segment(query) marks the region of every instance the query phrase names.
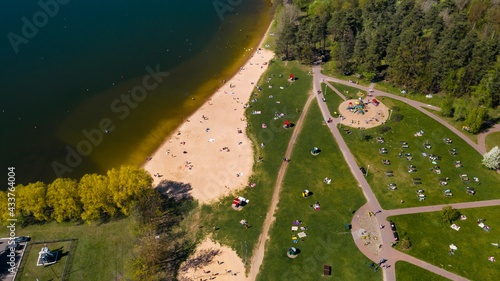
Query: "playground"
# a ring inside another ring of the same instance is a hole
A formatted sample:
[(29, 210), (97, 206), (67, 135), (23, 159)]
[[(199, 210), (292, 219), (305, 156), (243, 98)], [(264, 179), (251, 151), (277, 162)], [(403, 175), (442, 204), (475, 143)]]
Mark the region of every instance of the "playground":
[(349, 126), (357, 128), (372, 128), (384, 124), (388, 120), (389, 116), (389, 109), (382, 103), (377, 99), (369, 97), (364, 99), (360, 98), (347, 100), (341, 103), (339, 107), (339, 112), (341, 116), (342, 125)]

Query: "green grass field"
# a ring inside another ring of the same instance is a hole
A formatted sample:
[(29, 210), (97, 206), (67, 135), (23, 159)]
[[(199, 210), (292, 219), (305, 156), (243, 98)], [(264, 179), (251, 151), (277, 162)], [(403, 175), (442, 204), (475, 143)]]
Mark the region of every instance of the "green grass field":
[[(500, 243), (500, 221), (498, 217), (500, 206), (458, 210), (463, 214), (467, 216), (467, 220), (459, 220), (454, 223), (461, 227), (459, 231), (453, 230), (448, 223), (442, 222), (440, 212), (427, 213), (396, 216), (388, 218), (394, 222), (399, 233), (406, 234), (410, 239), (412, 246), (406, 253), (449, 271), (472, 280), (496, 280), (500, 274), (500, 268), (497, 263), (489, 262), (488, 257), (493, 256), (499, 258), (500, 249), (490, 243)], [(485, 219), (484, 223), (491, 228), (488, 233), (477, 225), (477, 218)], [(458, 249), (451, 257), (448, 253), (450, 244), (454, 244)]]
[[(235, 194), (221, 198), (217, 203), (201, 205), (200, 224), (204, 225), (203, 229), (205, 234), (213, 232), (212, 227), (220, 228), (213, 233), (213, 237), (218, 241), (233, 248), (248, 266), (255, 246), (262, 229), (262, 225), (270, 205), (271, 198), (277, 175), (280, 166), (293, 131), (293, 128), (287, 130), (282, 127), (286, 119), (294, 124), (297, 120), (311, 90), (312, 86), (312, 75), (307, 74), (309, 69), (300, 65), (296, 62), (288, 62), (286, 67), (282, 61), (277, 61), (271, 64), (269, 68), (258, 83), (263, 89), (262, 91), (255, 90), (250, 100), (257, 99), (256, 103), (249, 101), (251, 107), (246, 111), (248, 121), (250, 125), (247, 129), (247, 133), (254, 144), (255, 162), (250, 182), (257, 184), (254, 188), (247, 188)], [(240, 211), (235, 211), (230, 207), (235, 196), (242, 196), (249, 199), (250, 203)], [(286, 78), (292, 73), (298, 78), (291, 87)], [(247, 220), (251, 227), (247, 229), (238, 223), (243, 219)], [(282, 118), (276, 118), (275, 113), (282, 113), (286, 115)], [(261, 114), (252, 114), (253, 111), (261, 111)], [(267, 128), (262, 128), (263, 123), (267, 123)], [(261, 148), (260, 143), (264, 143), (265, 147)], [(263, 160), (258, 162), (259, 155)], [(282, 91), (279, 86), (285, 87)], [(272, 89), (267, 86), (273, 85)], [(283, 78), (279, 78), (280, 73)]]
[(372, 82), (367, 79), (358, 79), (355, 74), (347, 75), (345, 75), (339, 71), (331, 68), (329, 63), (327, 63), (323, 65), (323, 69), (321, 71), (322, 74), (342, 80), (346, 81), (351, 80), (358, 82), (360, 85), (368, 87), (371, 83)]
[[(75, 254), (69, 280), (113, 280), (117, 277), (124, 276), (126, 262), (130, 257), (134, 242), (134, 238), (131, 233), (131, 220), (127, 218), (99, 225), (91, 224), (74, 225), (74, 222), (66, 222), (60, 223), (54, 222), (38, 225), (32, 225), (25, 228), (17, 229), (17, 235), (22, 236), (30, 236), (32, 241), (51, 240), (56, 240), (68, 238), (78, 239), (74, 253)], [(27, 257), (29, 265), (25, 269), (22, 280), (33, 280), (38, 276), (54, 276), (51, 267), (55, 269), (58, 276), (61, 277), (58, 272), (60, 266), (64, 267), (64, 263), (67, 256), (63, 257), (59, 264), (53, 266), (47, 267), (42, 270), (39, 268), (33, 269), (33, 257), (36, 261), (40, 247), (36, 246), (32, 250)], [(8, 237), (7, 229), (4, 227), (0, 233), (1, 237)], [(59, 243), (63, 247), (63, 252), (69, 251), (69, 241), (67, 245)], [(45, 280), (53, 280), (49, 278), (38, 277), (40, 281)]]
[[(433, 119), (410, 106), (400, 101), (385, 98), (381, 101), (390, 107), (398, 106), (404, 118), (401, 122), (388, 121), (387, 125), (391, 127), (390, 131), (382, 135), (378, 131), (377, 127), (361, 131), (367, 136), (369, 140), (360, 140), (360, 130), (351, 129), (352, 134), (344, 134), (345, 139), (358, 164), (366, 168), (370, 165), (367, 180), (382, 206), (386, 209), (403, 208), (419, 206), (474, 201), (500, 198), (500, 175), (494, 171), (487, 169), (481, 164), (482, 156), (463, 140)], [(432, 164), (428, 157), (424, 157), (422, 153), (439, 155), (442, 159), (436, 162), (442, 172), (439, 176), (429, 169), (437, 165)], [(415, 191), (419, 189), (423, 189), (427, 197), (425, 201), (420, 202)], [(477, 195), (473, 196), (466, 194), (466, 186), (474, 187)], [(448, 186), (440, 186), (438, 178), (449, 177)], [(460, 174), (467, 174), (471, 182), (464, 184), (460, 178)], [(451, 189), (453, 197), (445, 197), (442, 192), (446, 189)], [(393, 183), (397, 184), (397, 190), (388, 190), (388, 183)], [(409, 173), (407, 168), (411, 165), (416, 166), (417, 172)], [(451, 156), (449, 149), (457, 148), (458, 156)], [(443, 139), (448, 137), (454, 141), (451, 145), (446, 145)], [(376, 141), (376, 137), (385, 137), (385, 143), (381, 144)], [(414, 158), (410, 161), (406, 160), (404, 155), (409, 152)], [(455, 161), (461, 161), (464, 168), (455, 168)], [(420, 178), (421, 185), (414, 185), (412, 178)], [(426, 141), (430, 142), (432, 149), (425, 149), (423, 145)], [(389, 154), (379, 154), (379, 148), (386, 148)], [(409, 148), (401, 148), (400, 140), (408, 143)], [(390, 160), (392, 165), (382, 165), (382, 159)], [(415, 137), (414, 134), (422, 129), (424, 132), (423, 136)], [(385, 171), (393, 171), (394, 177), (386, 177)], [(473, 181), (473, 177), (479, 178), (480, 185)], [(400, 151), (404, 156), (399, 158)], [(404, 199), (403, 205), (399, 202)]]
[(446, 122), (455, 128), (460, 131), (466, 136), (474, 142), (477, 143), (478, 141), (477, 134), (473, 134), (464, 130), (462, 130), (463, 125), (463, 121), (456, 121), (453, 117), (449, 117), (443, 116), (442, 115), (439, 111), (432, 110), (424, 107), (424, 109), (430, 112)]
[[(301, 132), (296, 142), (280, 193), (280, 200), (275, 215), (276, 219), (270, 232), (270, 240), (266, 247), (266, 253), (260, 273), (257, 280), (321, 280), (323, 273), (323, 265), (332, 265), (332, 278), (336, 280), (382, 280), (381, 272), (375, 272), (367, 266), (371, 263), (357, 248), (349, 230), (346, 231), (345, 224), (350, 222), (352, 218), (352, 213), (366, 202), (364, 197), (343, 158), (342, 154), (328, 128), (322, 124), (323, 117), (315, 100), (311, 105)], [(300, 226), (308, 226), (305, 231), (308, 236), (293, 243), (292, 238), (297, 232), (291, 232), (292, 223), (295, 219), (303, 222)], [(289, 259), (286, 254), (287, 249), (292, 246), (298, 248), (301, 252), (296, 259)], [(321, 153), (317, 156), (311, 156), (310, 151), (315, 146), (321, 149)], [(307, 198), (303, 198), (301, 193), (306, 188), (314, 194)], [(311, 207), (318, 200), (322, 209), (316, 210)], [(324, 177), (328, 177), (333, 180), (329, 185), (323, 182)]]
[(489, 151), (494, 147), (496, 146), (500, 146), (500, 132), (494, 132), (496, 133), (492, 133), (486, 136), (485, 141), (486, 150)]
[(327, 86), (325, 89), (325, 83), (321, 83), (321, 88), (324, 94), (327, 105), (330, 112), (332, 116), (337, 116), (333, 113), (337, 112), (338, 114), (339, 110), (338, 109), (340, 104), (344, 101), (342, 98), (331, 89)]
[[(334, 87), (347, 98), (350, 99), (358, 99), (357, 93), (360, 92), (364, 94), (363, 98), (364, 97), (366, 97), (366, 91), (353, 87), (342, 84), (331, 82), (330, 81), (330, 85), (331, 85)], [(329, 91), (332, 91), (330, 88)]]
[(403, 94), (400, 92), (404, 89), (384, 81), (380, 81), (375, 84), (374, 89), (378, 90), (396, 95), (424, 103), (429, 104), (440, 107), (443, 99), (443, 96), (436, 94), (433, 95), (433, 98), (426, 98), (424, 93), (417, 93), (410, 91), (409, 93)]
[(55, 251), (59, 252), (58, 255), (57, 263), (45, 267), (43, 266), (37, 266), (38, 254), (40, 250), (44, 247), (44, 244), (34, 244), (30, 243), (29, 248), (25, 252), (23, 259), (25, 263), (23, 271), (21, 276), (19, 276), (19, 280), (33, 280), (34, 278), (38, 278), (38, 280), (60, 280), (62, 276), (64, 271), (64, 267), (66, 262), (69, 257), (70, 241), (65, 242), (47, 243), (47, 245), (51, 251)]
[(395, 266), (396, 274), (396, 280), (401, 281), (401, 280), (408, 281), (419, 281), (423, 280), (428, 281), (444, 281), (449, 279), (424, 269), (420, 267), (407, 262), (402, 261), (398, 261)]
[[(267, 36), (262, 45), (261, 48), (264, 48), (275, 51), (274, 50), (276, 49), (276, 42), (275, 44), (276, 39), (276, 35), (275, 33), (277, 28), (277, 24), (276, 21), (273, 21), (270, 28), (268, 33), (265, 35)], [(266, 47), (266, 45), (269, 45), (269, 47)], [(270, 34), (274, 34), (275, 35), (270, 35)]]

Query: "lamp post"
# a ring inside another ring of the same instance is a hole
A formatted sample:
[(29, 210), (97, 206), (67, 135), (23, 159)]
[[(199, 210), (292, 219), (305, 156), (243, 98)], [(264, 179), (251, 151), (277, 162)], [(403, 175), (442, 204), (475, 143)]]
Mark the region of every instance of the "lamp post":
[(393, 110), (391, 110), (390, 112), (389, 121), (391, 118)]
[(370, 165), (368, 165), (367, 168), (366, 172), (365, 177), (367, 177)]

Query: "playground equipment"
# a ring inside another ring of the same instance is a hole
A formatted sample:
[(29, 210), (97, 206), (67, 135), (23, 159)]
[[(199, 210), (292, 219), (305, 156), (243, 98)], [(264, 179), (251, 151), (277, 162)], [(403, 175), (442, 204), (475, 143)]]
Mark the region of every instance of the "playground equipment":
[(45, 245), (41, 250), (39, 253), (38, 261), (37, 262), (37, 266), (44, 266), (56, 263), (57, 262), (58, 254), (60, 252), (56, 252), (50, 251), (46, 244)]
[(319, 155), (320, 151), (319, 148), (315, 147), (313, 147), (311, 151), (311, 153), (314, 157), (315, 156)]
[(287, 252), (287, 256), (290, 258), (296, 258), (299, 252), (296, 248), (292, 247), (290, 247)]
[(307, 190), (303, 190), (302, 192), (302, 196), (305, 198), (311, 195), (311, 192), (310, 191), (306, 189)]

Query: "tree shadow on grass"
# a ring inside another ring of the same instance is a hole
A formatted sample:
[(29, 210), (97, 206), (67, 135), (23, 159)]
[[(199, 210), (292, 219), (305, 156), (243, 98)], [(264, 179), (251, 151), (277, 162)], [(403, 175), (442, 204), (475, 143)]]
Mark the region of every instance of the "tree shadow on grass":
[(192, 188), (190, 184), (186, 184), (184, 183), (167, 180), (163, 180), (158, 184), (159, 185), (155, 188), (163, 194), (168, 196), (169, 198), (173, 198), (176, 200), (180, 200), (184, 198), (188, 198), (191, 197), (191, 192)]

